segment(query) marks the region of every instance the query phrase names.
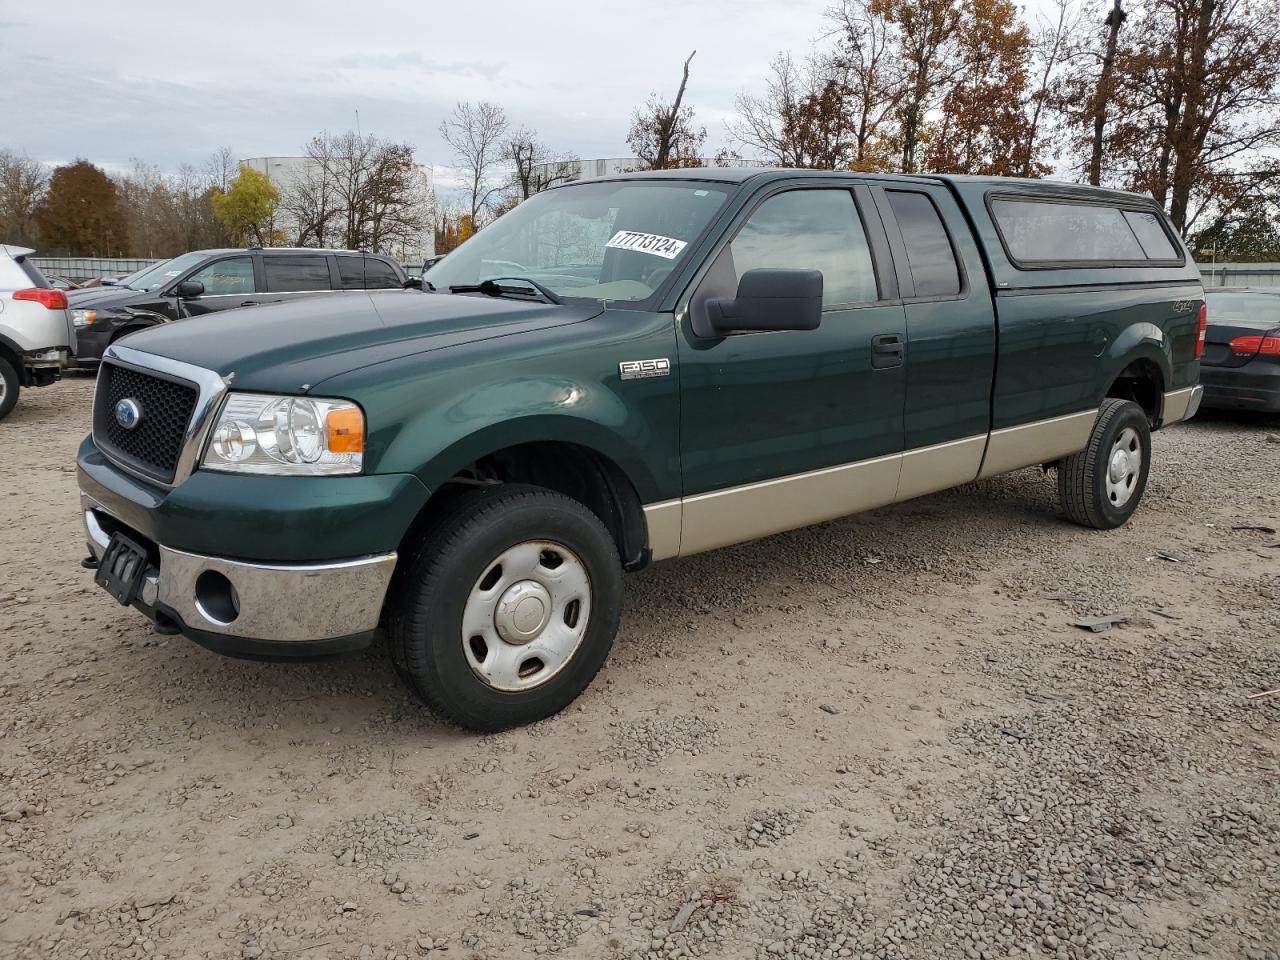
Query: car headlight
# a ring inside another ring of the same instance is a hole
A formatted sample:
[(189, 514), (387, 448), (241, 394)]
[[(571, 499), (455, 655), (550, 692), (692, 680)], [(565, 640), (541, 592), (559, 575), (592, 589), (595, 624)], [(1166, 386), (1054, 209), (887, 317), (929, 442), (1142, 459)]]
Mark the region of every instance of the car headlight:
[(230, 393), (224, 403), (209, 438), (201, 463), (205, 469), (256, 474), (313, 476), (358, 474), (362, 471), (365, 434), (364, 412), (355, 404), (345, 400)]
[(98, 313), (94, 310), (73, 310), (72, 313), (74, 327), (86, 327), (92, 325), (95, 321)]

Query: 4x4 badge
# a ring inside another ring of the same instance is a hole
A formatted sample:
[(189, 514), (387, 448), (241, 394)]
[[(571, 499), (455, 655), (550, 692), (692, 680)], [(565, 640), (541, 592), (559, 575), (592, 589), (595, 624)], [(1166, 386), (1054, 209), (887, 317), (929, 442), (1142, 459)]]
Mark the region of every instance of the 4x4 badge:
[(670, 372), (670, 363), (668, 358), (658, 358), (645, 360), (625, 361), (619, 362), (619, 371), (620, 379), (625, 380), (668, 376)]

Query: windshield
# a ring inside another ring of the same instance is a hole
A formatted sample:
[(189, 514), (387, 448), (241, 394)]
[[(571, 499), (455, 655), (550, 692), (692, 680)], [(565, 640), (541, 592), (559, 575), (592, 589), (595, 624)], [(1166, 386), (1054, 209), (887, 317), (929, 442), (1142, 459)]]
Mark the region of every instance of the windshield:
[(119, 281), (117, 285), (140, 291), (152, 291), (168, 283), (182, 273), (206, 259), (208, 254), (200, 252), (191, 252), (169, 260), (160, 262), (128, 276)]
[(578, 184), (537, 194), (486, 227), (430, 269), (424, 277), (437, 291), (478, 284), (486, 280), (523, 279), (535, 281), (560, 296), (638, 303), (647, 300), (682, 261), (688, 249), (724, 203), (728, 193), (721, 185), (693, 182), (617, 181)]

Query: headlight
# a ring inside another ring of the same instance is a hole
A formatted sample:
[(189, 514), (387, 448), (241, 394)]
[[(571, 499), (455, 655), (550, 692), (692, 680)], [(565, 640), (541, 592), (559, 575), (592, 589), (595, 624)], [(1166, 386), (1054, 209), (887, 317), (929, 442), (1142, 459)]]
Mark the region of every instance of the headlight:
[(74, 326), (79, 327), (85, 327), (93, 324), (97, 317), (97, 312), (93, 310), (73, 310), (72, 313)]
[(356, 404), (343, 400), (230, 393), (224, 403), (203, 455), (202, 466), (209, 470), (275, 475), (300, 475), (304, 476), (358, 474), (362, 470), (365, 433), (364, 415)]

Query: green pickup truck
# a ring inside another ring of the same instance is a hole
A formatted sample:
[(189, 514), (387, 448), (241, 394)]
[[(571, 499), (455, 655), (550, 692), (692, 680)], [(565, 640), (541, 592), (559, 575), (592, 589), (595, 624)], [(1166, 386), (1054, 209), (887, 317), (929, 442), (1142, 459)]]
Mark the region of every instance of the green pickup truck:
[(1160, 210), (1146, 197), (1044, 181), (713, 168), (637, 174), (567, 185), (530, 198), (431, 267), (420, 290), (386, 291), (225, 312), (144, 332), (107, 349), (98, 380), (91, 433), (78, 452), (78, 477), (94, 579), (122, 603), (216, 651), (244, 657), (303, 657), (362, 648), (382, 630), (397, 672), (429, 708), (470, 729), (492, 730), (545, 717), (573, 701), (603, 665), (618, 627), (624, 571), (890, 504), (1030, 465), (1053, 467), (1065, 516), (1101, 530), (1123, 525), (1141, 500), (1151, 462), (1150, 432), (1192, 416), (1200, 402), (1199, 361), (1206, 330), (1200, 273)]

